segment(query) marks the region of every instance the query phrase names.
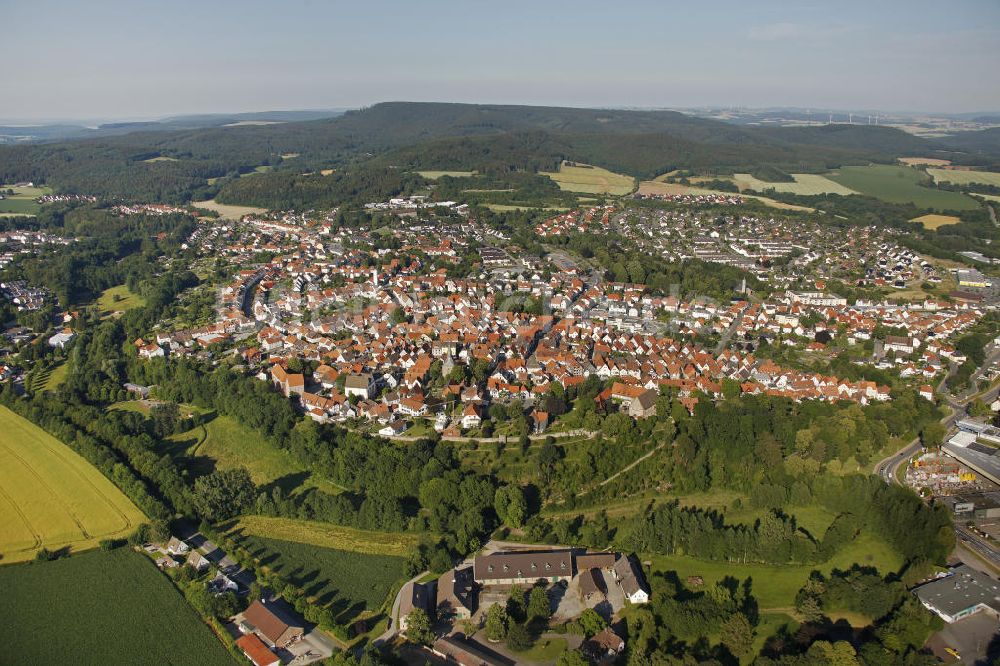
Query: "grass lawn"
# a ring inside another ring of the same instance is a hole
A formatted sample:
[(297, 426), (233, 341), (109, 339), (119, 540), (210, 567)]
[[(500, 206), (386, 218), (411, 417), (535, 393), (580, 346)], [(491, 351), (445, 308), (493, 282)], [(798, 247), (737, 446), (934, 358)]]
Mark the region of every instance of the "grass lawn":
[(209, 473), (214, 470), (246, 467), (257, 485), (276, 484), (289, 493), (302, 488), (316, 487), (330, 494), (341, 492), (340, 488), (326, 481), (316, 478), (299, 462), (255, 431), (227, 416), (216, 416), (206, 424), (168, 438), (174, 444), (170, 454), (186, 458), (181, 462), (196, 476)]
[(237, 663), (177, 590), (147, 557), (125, 549), (112, 552), (95, 552), (45, 563), (0, 567), (0, 587), (4, 592), (4, 622), (0, 623), (0, 640), (15, 664), (115, 664), (232, 665)]
[(263, 208), (249, 206), (231, 205), (218, 203), (214, 199), (197, 202), (192, 202), (191, 206), (207, 210), (217, 212), (221, 219), (239, 219), (246, 215), (262, 214), (268, 212)]
[(932, 168), (928, 168), (926, 172), (934, 178), (935, 182), (947, 182), (959, 185), (980, 184), (992, 185), (1000, 187), (1000, 173), (983, 171), (973, 171)]
[(411, 534), (382, 532), (363, 530), (322, 522), (277, 517), (259, 516), (243, 516), (229, 528), (245, 535), (273, 538), (321, 547), (359, 553), (404, 557), (413, 552), (419, 542), (420, 536)]
[(928, 229), (935, 230), (943, 226), (961, 223), (961, 219), (955, 216), (938, 214), (928, 214), (915, 218), (909, 221), (919, 223)]
[(97, 301), (98, 308), (102, 315), (111, 313), (117, 311), (124, 311), (145, 305), (145, 299), (141, 296), (130, 291), (126, 285), (119, 285), (105, 290), (99, 297)]
[(700, 576), (704, 578), (706, 585), (711, 585), (725, 577), (731, 576), (741, 580), (751, 577), (753, 593), (758, 600), (762, 610), (790, 610), (794, 605), (795, 596), (814, 568), (827, 574), (833, 569), (847, 569), (854, 563), (875, 567), (883, 574), (897, 571), (902, 564), (902, 558), (886, 543), (868, 533), (862, 533), (858, 538), (825, 563), (817, 564), (776, 566), (772, 565), (744, 564), (703, 560), (684, 555), (659, 555), (645, 556), (641, 559), (652, 561), (653, 571), (676, 571), (682, 581), (689, 576)]
[(4, 194), (4, 199), (0, 200), (0, 215), (8, 214), (20, 216), (25, 215), (36, 215), (42, 206), (34, 201), (39, 197), (52, 192), (51, 188), (45, 187), (16, 187), (12, 185), (0, 185), (0, 193), (5, 193), (8, 189), (13, 190), (14, 194)]
[(518, 663), (550, 663), (556, 660), (561, 654), (567, 650), (567, 643), (565, 639), (561, 638), (549, 638), (541, 637), (530, 649), (513, 653), (517, 655)]
[(426, 171), (418, 171), (417, 173), (424, 178), (432, 180), (436, 180), (442, 177), (447, 176), (458, 178), (475, 176), (478, 172), (476, 171), (450, 171), (444, 170), (438, 171), (428, 170)]
[(65, 381), (68, 371), (68, 367), (64, 361), (56, 366), (35, 377), (34, 380), (40, 391), (50, 391), (54, 390)]
[(909, 167), (871, 164), (867, 166), (846, 166), (827, 175), (830, 179), (860, 193), (878, 198), (891, 203), (911, 203), (922, 208), (945, 210), (968, 210), (978, 208), (979, 204), (973, 199), (962, 193), (937, 190), (919, 185), (926, 178), (920, 170)]
[(364, 611), (375, 612), (385, 605), (390, 591), (395, 589), (395, 584), (404, 579), (405, 558), (401, 557), (352, 552), (271, 538), (247, 535), (234, 535), (236, 539), (266, 566), (305, 591), (312, 602), (331, 611), (339, 623), (346, 623)]
[(540, 172), (540, 175), (548, 176), (557, 183), (561, 190), (591, 194), (601, 194), (622, 195), (627, 194), (635, 188), (635, 179), (629, 176), (615, 173), (599, 167), (579, 164), (571, 165), (565, 161), (557, 172)]
[(747, 173), (735, 173), (732, 179), (741, 190), (748, 190), (762, 192), (769, 189), (779, 192), (784, 192), (802, 195), (816, 195), (828, 193), (844, 195), (850, 195), (856, 192), (821, 175), (813, 174), (791, 174), (795, 182), (769, 182), (760, 180)]
[(115, 485), (82, 457), (38, 427), (4, 407), (0, 407), (0, 561), (5, 563), (31, 559), (39, 548), (83, 550), (95, 547), (101, 539), (126, 537), (146, 517)]

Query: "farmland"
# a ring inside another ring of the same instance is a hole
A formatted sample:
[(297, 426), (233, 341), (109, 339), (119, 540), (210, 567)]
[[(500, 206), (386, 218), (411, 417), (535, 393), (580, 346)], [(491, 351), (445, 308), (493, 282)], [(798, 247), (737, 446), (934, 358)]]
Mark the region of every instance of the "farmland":
[(377, 611), (382, 607), (394, 585), (405, 578), (404, 567), (405, 561), (402, 557), (356, 553), (278, 539), (246, 535), (236, 537), (262, 565), (269, 568), (299, 587), (319, 606), (330, 610), (339, 623), (346, 623), (365, 611)]
[(233, 529), (243, 534), (255, 536), (265, 536), (298, 543), (359, 553), (404, 557), (413, 552), (419, 541), (419, 537), (409, 534), (378, 532), (351, 528), (323, 522), (261, 516), (244, 516), (233, 525)]
[(891, 203), (911, 203), (921, 208), (944, 210), (968, 210), (977, 208), (979, 204), (973, 199), (961, 193), (937, 190), (920, 185), (925, 177), (918, 169), (903, 166), (873, 165), (864, 166), (850, 166), (844, 167), (828, 175), (830, 179), (862, 194), (878, 198)]
[(96, 552), (40, 564), (0, 567), (0, 589), (4, 590), (5, 622), (0, 623), (0, 637), (6, 654), (25, 664), (97, 663), (198, 665), (233, 664), (237, 663), (169, 581), (142, 555), (123, 549), (111, 552)]
[(44, 187), (32, 187), (8, 185), (0, 185), (0, 192), (5, 192), (12, 189), (14, 194), (4, 194), (4, 199), (0, 200), (0, 216), (7, 214), (20, 216), (25, 215), (36, 215), (40, 209), (40, 205), (34, 200), (43, 195), (51, 193), (51, 189)]
[(958, 170), (934, 168), (928, 168), (927, 171), (936, 182), (946, 182), (958, 185), (969, 185), (976, 184), (991, 185), (1000, 187), (1000, 173), (994, 172), (966, 170)]
[(960, 218), (954, 216), (938, 214), (927, 214), (910, 220), (922, 224), (926, 229), (934, 230), (943, 226), (961, 223)]
[(223, 219), (239, 219), (246, 215), (261, 214), (266, 213), (265, 209), (257, 207), (224, 204), (218, 203), (214, 199), (197, 202), (192, 202), (192, 206), (198, 208), (215, 212)]
[(126, 285), (119, 285), (105, 290), (99, 297), (97, 303), (98, 308), (102, 315), (118, 311), (125, 311), (137, 307), (145, 306), (145, 299), (129, 290)]
[(544, 172), (540, 175), (548, 176), (557, 183), (561, 190), (591, 194), (601, 194), (622, 195), (627, 194), (635, 188), (635, 182), (633, 178), (612, 172), (602, 168), (586, 165), (572, 164), (563, 162), (558, 172)]
[(850, 189), (821, 175), (813, 174), (791, 174), (796, 182), (769, 182), (760, 180), (748, 173), (738, 173), (733, 176), (733, 182), (739, 187), (741, 191), (746, 190), (761, 192), (771, 189), (777, 192), (784, 192), (801, 195), (811, 195), (828, 194), (850, 195), (857, 193)]
[(908, 166), (917, 166), (921, 165), (930, 166), (946, 166), (951, 164), (951, 160), (944, 159), (920, 157), (898, 157), (898, 162)]
[(30, 559), (39, 548), (82, 550), (95, 547), (101, 539), (126, 537), (145, 517), (114, 484), (76, 453), (36, 426), (5, 408), (0, 407), (0, 555), (5, 563)]
[(418, 171), (417, 173), (424, 178), (431, 180), (436, 180), (442, 177), (447, 176), (458, 178), (475, 176), (478, 173), (475, 171)]

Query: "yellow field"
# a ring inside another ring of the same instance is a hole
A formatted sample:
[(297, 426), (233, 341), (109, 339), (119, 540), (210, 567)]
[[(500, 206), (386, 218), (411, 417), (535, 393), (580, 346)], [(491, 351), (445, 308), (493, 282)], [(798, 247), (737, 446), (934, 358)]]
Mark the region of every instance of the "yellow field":
[(615, 173), (602, 168), (583, 165), (570, 166), (564, 162), (558, 172), (541, 172), (541, 175), (548, 176), (557, 183), (562, 190), (592, 194), (600, 194), (623, 195), (632, 192), (635, 187), (635, 180), (631, 177)]
[(419, 536), (410, 534), (390, 533), (360, 530), (328, 523), (285, 518), (258, 516), (244, 516), (233, 525), (232, 530), (240, 530), (243, 534), (295, 542), (346, 551), (370, 554), (390, 555), (406, 557), (413, 552), (419, 542)]
[(903, 164), (910, 166), (920, 165), (933, 166), (947, 166), (951, 164), (951, 160), (933, 158), (917, 157), (902, 157), (897, 160)]
[(983, 171), (971, 171), (933, 168), (928, 168), (927, 171), (933, 178), (937, 182), (947, 182), (959, 185), (980, 184), (992, 185), (1000, 187), (1000, 173)]
[(760, 180), (747, 173), (736, 173), (732, 179), (741, 191), (748, 190), (760, 192), (770, 189), (780, 192), (784, 192), (801, 195), (816, 195), (829, 193), (831, 194), (845, 195), (857, 194), (854, 191), (821, 175), (813, 174), (791, 174), (796, 182), (769, 182)]
[(117, 487), (79, 455), (33, 424), (5, 408), (0, 406), (0, 557), (4, 563), (31, 559), (39, 548), (58, 549), (68, 547), (75, 551), (95, 547), (101, 539), (126, 537), (145, 517)]
[(928, 229), (934, 230), (940, 227), (960, 223), (961, 219), (955, 216), (936, 214), (928, 214), (909, 220), (912, 222), (918, 222)]
[(974, 193), (970, 193), (973, 197), (978, 197), (991, 202), (1000, 202), (1000, 196), (996, 195), (991, 195)]
[(426, 171), (418, 171), (417, 173), (421, 176), (428, 179), (433, 180), (446, 176), (458, 178), (465, 177), (470, 177), (476, 175), (478, 171), (438, 171), (428, 170)]
[[(651, 181), (642, 181), (639, 186), (638, 194), (663, 195), (690, 194), (695, 195), (719, 195), (730, 196), (735, 193), (713, 190), (680, 184)], [(754, 199), (774, 208), (786, 210), (793, 210), (805, 212), (814, 212), (813, 208), (780, 202), (764, 196), (741, 193), (738, 195), (748, 199)]]
[(202, 209), (217, 212), (222, 219), (239, 219), (246, 215), (263, 214), (267, 212), (266, 209), (257, 207), (221, 204), (217, 202), (213, 199), (199, 202), (192, 202), (192, 206)]

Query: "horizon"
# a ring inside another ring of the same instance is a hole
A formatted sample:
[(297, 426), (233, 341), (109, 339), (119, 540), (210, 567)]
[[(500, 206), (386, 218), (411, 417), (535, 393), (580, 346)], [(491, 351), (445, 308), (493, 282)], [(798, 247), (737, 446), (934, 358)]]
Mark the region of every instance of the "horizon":
[(0, 46), (6, 67), (0, 70), (0, 88), (14, 92), (0, 99), (0, 118), (35, 123), (94, 118), (113, 122), (189, 115), (238, 113), (231, 109), (352, 109), (391, 99), (589, 108), (678, 109), (710, 108), (866, 110), (916, 114), (990, 113), (1000, 107), (1000, 89), (986, 84), (1000, 65), (1000, 4), (986, 0), (962, 0), (942, 11), (929, 0), (872, 6), (853, 0), (831, 8), (822, 3), (744, 5), (726, 1), (710, 9), (686, 7), (683, 12), (646, 0), (633, 0), (611, 10), (594, 1), (536, 6), (516, 0), (502, 13), (448, 1), (418, 6), (387, 1), (366, 4), (291, 2), (276, 13), (270, 4), (222, 2), (203, 7), (186, 0), (166, 7), (116, 0), (82, 6), (62, 0), (30, 3), (12, 0), (4, 16), (16, 28)]

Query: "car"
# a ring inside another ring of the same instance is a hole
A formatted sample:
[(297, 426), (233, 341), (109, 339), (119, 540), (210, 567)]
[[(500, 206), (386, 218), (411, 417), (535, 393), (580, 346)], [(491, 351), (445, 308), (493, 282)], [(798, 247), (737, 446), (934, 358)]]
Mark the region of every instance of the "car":
[(960, 653), (956, 650), (950, 647), (945, 647), (945, 652), (957, 659), (961, 659)]

